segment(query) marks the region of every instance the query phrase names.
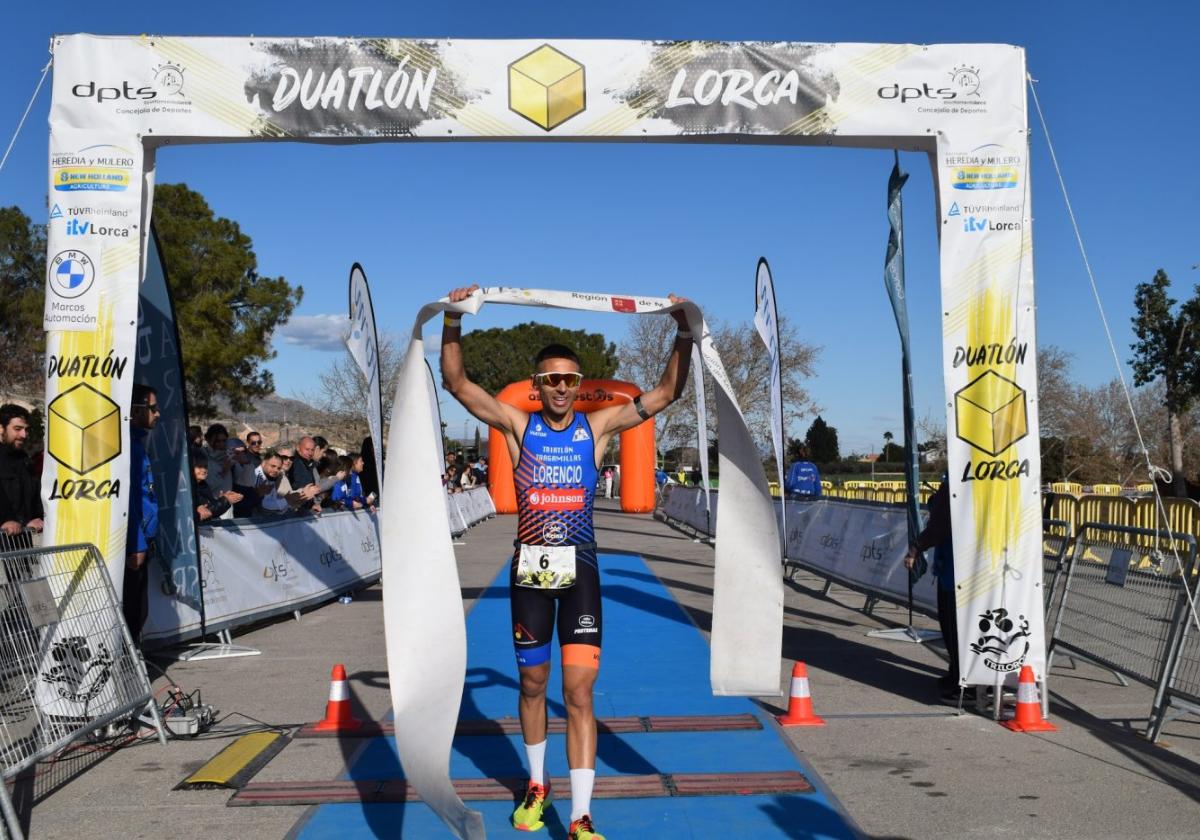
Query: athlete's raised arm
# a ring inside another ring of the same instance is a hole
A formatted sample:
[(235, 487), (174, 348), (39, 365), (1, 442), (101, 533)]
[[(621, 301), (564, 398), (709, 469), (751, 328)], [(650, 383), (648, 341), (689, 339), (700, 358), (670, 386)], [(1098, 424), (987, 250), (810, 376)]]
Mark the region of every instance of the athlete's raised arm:
[[(679, 309), (670, 314), (675, 320), (679, 330), (657, 386), (641, 395), (638, 400), (616, 407), (595, 412), (591, 418), (598, 441), (598, 451), (602, 451), (599, 438), (603, 435), (604, 443), (614, 434), (630, 429), (662, 411), (679, 398), (686, 384), (691, 361), (692, 339), (684, 313)], [(687, 299), (670, 294), (669, 299), (674, 303), (683, 302)]]
[[(447, 313), (444, 318), (440, 362), (443, 385), (472, 415), (481, 421), (504, 432), (511, 442), (523, 428), (524, 415), (516, 409), (502, 403), (494, 396), (468, 378), (463, 362), (461, 342), (461, 316), (457, 313)], [(450, 302), (461, 302), (479, 289), (477, 285), (455, 289), (449, 293)]]

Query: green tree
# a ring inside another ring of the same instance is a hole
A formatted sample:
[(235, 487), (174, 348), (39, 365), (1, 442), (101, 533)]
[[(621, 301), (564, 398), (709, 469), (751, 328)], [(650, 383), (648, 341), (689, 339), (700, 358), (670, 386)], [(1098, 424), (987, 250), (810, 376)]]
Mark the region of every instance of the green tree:
[(806, 432), (805, 441), (813, 462), (820, 465), (828, 465), (840, 461), (840, 457), (837, 428), (828, 425), (819, 414)]
[(785, 464), (789, 464), (801, 461), (805, 461), (809, 460), (807, 447), (802, 439), (788, 437), (786, 441), (785, 450)]
[(586, 378), (598, 379), (611, 378), (615, 373), (618, 365), (616, 345), (605, 341), (604, 334), (566, 329), (550, 325), (528, 322), (509, 328), (493, 328), (466, 332), (462, 339), (464, 365), (471, 379), (490, 393), (497, 393), (510, 383), (529, 377), (535, 370), (534, 357), (543, 347), (552, 343), (561, 343), (571, 348), (580, 358), (582, 372)]
[(0, 377), (0, 392), (27, 395), (41, 390), (45, 342), (45, 335), (42, 328), (46, 275), (46, 229), (44, 225), (37, 225), (17, 207), (0, 208), (0, 357), (4, 360)]
[(260, 276), (250, 237), (232, 220), (216, 216), (203, 197), (183, 184), (163, 184), (155, 188), (153, 213), (176, 309), (188, 398), (192, 412), (198, 416), (215, 414), (217, 397), (227, 398), (233, 411), (246, 411), (254, 399), (273, 393), (273, 376), (260, 365), (275, 356), (270, 344), (273, 331), (287, 320), (304, 293), (301, 287), (293, 287), (282, 277)]
[(1167, 414), (1174, 496), (1186, 497), (1186, 482), (1184, 474), (1184, 437), (1182, 417), (1200, 394), (1200, 334), (1197, 330), (1197, 322), (1200, 317), (1200, 287), (1196, 288), (1194, 297), (1176, 308), (1177, 301), (1168, 296), (1170, 281), (1165, 271), (1159, 269), (1151, 281), (1136, 286), (1134, 301), (1137, 313), (1132, 320), (1137, 341), (1131, 346), (1135, 354), (1131, 361), (1136, 385), (1148, 384), (1161, 379), (1164, 385), (1163, 398)]

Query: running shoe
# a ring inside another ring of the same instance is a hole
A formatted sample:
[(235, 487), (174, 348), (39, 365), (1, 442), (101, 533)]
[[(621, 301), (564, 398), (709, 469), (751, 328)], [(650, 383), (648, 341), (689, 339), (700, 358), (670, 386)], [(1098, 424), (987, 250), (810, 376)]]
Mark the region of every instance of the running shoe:
[(595, 831), (590, 815), (585, 815), (571, 822), (569, 830), (569, 840), (606, 840), (603, 836)]
[(543, 815), (551, 797), (550, 784), (548, 780), (544, 786), (529, 781), (526, 793), (521, 803), (515, 810), (512, 816), (512, 824), (515, 829), (522, 831), (537, 831), (544, 827)]

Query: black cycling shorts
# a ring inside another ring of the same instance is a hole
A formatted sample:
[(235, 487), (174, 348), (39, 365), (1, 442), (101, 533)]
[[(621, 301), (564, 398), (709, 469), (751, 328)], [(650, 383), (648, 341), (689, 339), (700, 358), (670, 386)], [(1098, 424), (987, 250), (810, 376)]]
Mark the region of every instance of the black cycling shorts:
[(510, 566), (510, 598), (516, 659), (519, 667), (534, 667), (549, 661), (557, 608), (557, 625), (563, 665), (574, 665), (598, 669), (602, 636), (601, 597), (597, 554), (593, 546), (575, 551), (576, 576), (574, 584), (563, 589), (544, 589), (519, 586), (515, 583), (520, 549), (515, 553)]

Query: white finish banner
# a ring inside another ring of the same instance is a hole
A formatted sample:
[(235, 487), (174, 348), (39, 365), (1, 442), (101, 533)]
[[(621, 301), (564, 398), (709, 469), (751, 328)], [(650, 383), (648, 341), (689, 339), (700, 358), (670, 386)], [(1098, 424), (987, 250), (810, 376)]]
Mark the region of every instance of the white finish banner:
[[(455, 305), (443, 299), (426, 305), (417, 315), (394, 402), (390, 449), (411, 455), (389, 473), (385, 496), (409, 515), (406, 521), (388, 516), (383, 525), (384, 599), (389, 668), (397, 746), (406, 775), (421, 796), (459, 837), (483, 837), (482, 818), (460, 801), (449, 779), (449, 757), (462, 693), (466, 661), (466, 641), (460, 588), (439, 481), (425, 390), (423, 324), (443, 310), (475, 314), (488, 302), (611, 313), (661, 314), (684, 310), (692, 333), (698, 335), (706, 366), (716, 384), (723, 493), (729, 514), (716, 536), (710, 679), (715, 694), (778, 695), (782, 637), (783, 595), (779, 541), (762, 466), (699, 307), (689, 302), (674, 304), (665, 298), (490, 287)], [(437, 658), (427, 656), (430, 649), (440, 650)]]
[[(310, 517), (286, 517), (273, 520), (231, 520), (206, 523), (199, 528), (203, 594), (208, 632), (237, 626), (327, 599), (341, 592), (377, 579), (381, 569), (378, 515), (360, 511), (341, 511)], [(179, 641), (200, 634), (200, 615), (195, 606), (172, 595), (172, 591), (198, 585), (196, 580), (176, 581), (168, 588), (156, 563), (150, 572), (150, 612), (143, 638), (153, 641)]]

